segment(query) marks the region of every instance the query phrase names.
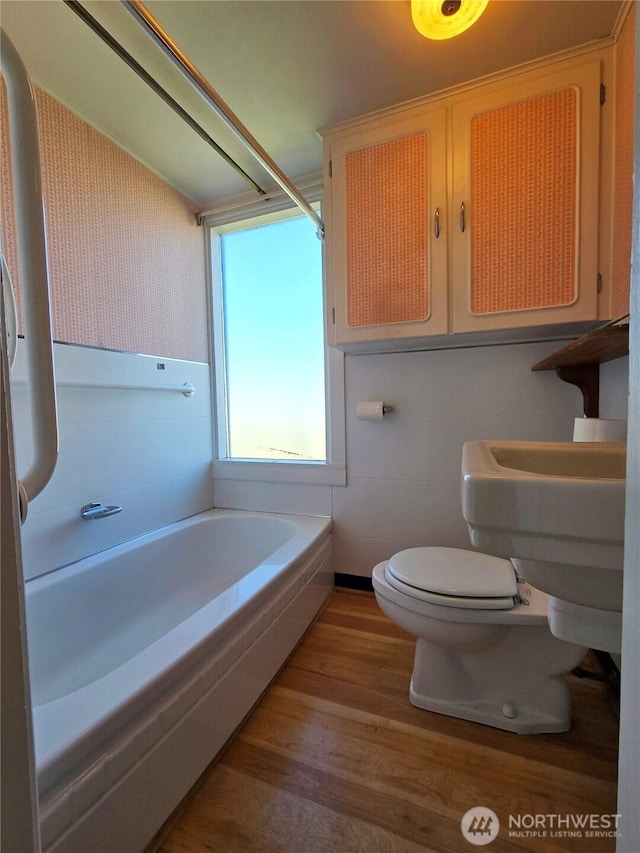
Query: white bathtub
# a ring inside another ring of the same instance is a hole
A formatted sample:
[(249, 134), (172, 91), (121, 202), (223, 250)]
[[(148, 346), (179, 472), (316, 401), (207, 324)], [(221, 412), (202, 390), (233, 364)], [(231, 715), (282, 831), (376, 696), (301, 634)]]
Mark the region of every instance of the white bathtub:
[(139, 853), (144, 847), (248, 713), (294, 647), (329, 594), (333, 584), (330, 519), (211, 510), (26, 583), (28, 639), (43, 850), (53, 853)]

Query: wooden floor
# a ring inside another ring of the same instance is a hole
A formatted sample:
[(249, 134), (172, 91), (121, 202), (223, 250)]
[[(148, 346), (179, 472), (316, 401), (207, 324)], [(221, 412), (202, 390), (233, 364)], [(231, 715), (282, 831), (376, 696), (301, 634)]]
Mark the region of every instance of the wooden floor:
[(416, 709), (408, 703), (408, 688), (413, 658), (414, 640), (383, 617), (372, 595), (338, 591), (228, 749), (186, 801), (180, 817), (155, 849), (164, 853), (259, 853), (400, 853), (412, 851), (472, 851), (479, 848), (461, 836), (461, 817), (473, 806), (487, 806), (500, 817), (501, 833), (486, 849), (493, 851), (614, 851), (614, 838), (549, 837), (514, 838), (507, 828), (509, 815), (608, 815), (616, 812), (617, 719), (613, 699), (604, 684), (569, 675), (573, 699), (574, 726), (568, 734), (521, 736)]

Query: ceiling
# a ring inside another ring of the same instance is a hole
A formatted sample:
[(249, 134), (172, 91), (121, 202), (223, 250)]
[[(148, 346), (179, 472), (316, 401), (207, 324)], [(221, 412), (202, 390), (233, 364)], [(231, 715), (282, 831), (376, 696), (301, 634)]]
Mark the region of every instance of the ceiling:
[[(492, 0), (480, 20), (467, 32), (447, 42), (431, 42), (420, 36), (411, 25), (409, 0), (150, 0), (145, 5), (280, 167), (292, 178), (321, 173), (323, 149), (317, 129), (612, 34), (623, 0)], [(190, 128), (61, 0), (0, 0), (0, 23), (16, 46), (35, 82), (205, 209), (223, 197), (248, 190), (250, 186)], [(117, 0), (93, 0), (82, 5), (136, 58), (181, 105), (263, 187), (273, 186), (271, 181)]]

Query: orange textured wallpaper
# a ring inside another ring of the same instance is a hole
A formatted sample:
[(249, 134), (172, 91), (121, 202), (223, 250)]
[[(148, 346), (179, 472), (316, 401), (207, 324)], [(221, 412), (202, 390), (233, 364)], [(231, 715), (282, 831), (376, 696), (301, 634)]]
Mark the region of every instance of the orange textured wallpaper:
[[(53, 332), (57, 341), (206, 362), (208, 358), (207, 310), (203, 231), (195, 222), (196, 206), (112, 142), (45, 93), (36, 90), (48, 243)], [(20, 288), (17, 265), (10, 175), (7, 159), (8, 141), (4, 87), (0, 87), (2, 128), (1, 132), (2, 246), (19, 298)]]
[(622, 28), (617, 47), (615, 146), (615, 187), (613, 217), (613, 253), (612, 278), (611, 318), (616, 319), (625, 315), (629, 310), (632, 230), (633, 174), (634, 81), (635, 25), (636, 4), (633, 4)]

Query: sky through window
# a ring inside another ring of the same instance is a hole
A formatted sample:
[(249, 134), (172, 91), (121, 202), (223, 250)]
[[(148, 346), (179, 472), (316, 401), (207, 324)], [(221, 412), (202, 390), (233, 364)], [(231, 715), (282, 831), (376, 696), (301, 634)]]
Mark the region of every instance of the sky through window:
[(221, 237), (227, 393), (228, 454), (231, 458), (302, 460), (326, 460), (325, 381), (321, 245), (314, 224), (304, 216), (225, 234)]

